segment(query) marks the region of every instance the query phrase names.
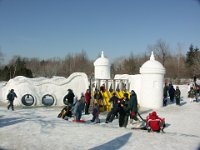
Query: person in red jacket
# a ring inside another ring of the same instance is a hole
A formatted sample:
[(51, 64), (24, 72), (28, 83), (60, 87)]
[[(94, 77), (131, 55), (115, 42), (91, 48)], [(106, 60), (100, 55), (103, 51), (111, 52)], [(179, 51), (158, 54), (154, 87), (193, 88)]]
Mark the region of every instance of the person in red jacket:
[(91, 94), (89, 89), (87, 89), (85, 95), (85, 114), (89, 114), (89, 110), (91, 97)]
[(150, 131), (155, 131), (160, 132), (160, 129), (162, 132), (165, 125), (165, 119), (163, 118), (158, 117), (157, 113), (155, 111), (151, 113), (150, 112), (149, 116), (146, 117), (146, 123), (147, 129), (150, 133)]

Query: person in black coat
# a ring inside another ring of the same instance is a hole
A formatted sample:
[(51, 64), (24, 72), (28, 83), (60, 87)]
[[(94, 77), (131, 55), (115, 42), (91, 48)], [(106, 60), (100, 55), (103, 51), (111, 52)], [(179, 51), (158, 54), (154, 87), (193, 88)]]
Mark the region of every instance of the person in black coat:
[(124, 93), (124, 98), (121, 102), (119, 106), (120, 106), (119, 109), (119, 127), (126, 127), (128, 123), (128, 119), (130, 115), (129, 101), (128, 94), (126, 93)]
[(166, 82), (163, 90), (163, 106), (166, 106), (167, 104), (167, 100), (169, 87), (168, 86)]
[(13, 103), (15, 98), (17, 98), (17, 96), (15, 92), (14, 93), (14, 89), (11, 89), (7, 96), (7, 100), (9, 101), (9, 105), (7, 107), (8, 111), (10, 107), (11, 107), (14, 112), (14, 107)]
[(174, 102), (175, 90), (172, 84), (170, 84), (169, 86), (169, 90), (168, 93), (169, 91), (170, 101), (173, 102)]
[(109, 101), (109, 102), (113, 104), (113, 106), (111, 110), (107, 115), (106, 119), (106, 123), (111, 122), (114, 120), (115, 116), (117, 116), (117, 115), (119, 111), (119, 105), (120, 101), (116, 95), (115, 91), (112, 96)]
[(74, 100), (75, 95), (74, 94), (72, 90), (70, 89), (68, 89), (68, 93), (64, 98), (65, 104), (68, 104), (71, 108), (73, 106)]

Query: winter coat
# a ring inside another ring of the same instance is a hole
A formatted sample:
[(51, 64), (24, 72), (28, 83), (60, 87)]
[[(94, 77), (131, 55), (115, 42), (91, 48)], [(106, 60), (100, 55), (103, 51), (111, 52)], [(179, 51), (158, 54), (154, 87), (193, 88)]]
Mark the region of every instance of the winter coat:
[(176, 89), (175, 92), (175, 97), (176, 99), (180, 99), (180, 97), (181, 93), (179, 89)]
[(100, 113), (99, 105), (97, 104), (95, 104), (92, 111), (92, 115), (96, 117), (98, 117)]
[(188, 97), (190, 98), (194, 98), (196, 95), (196, 90), (192, 88), (191, 88), (189, 92), (188, 93)]
[(113, 109), (117, 110), (119, 107), (119, 102), (120, 102), (117, 96), (116, 97), (115, 95), (111, 97), (109, 101), (111, 103), (113, 103)]
[(137, 106), (138, 104), (137, 99), (137, 95), (135, 93), (131, 95), (129, 103), (129, 108), (131, 112), (135, 112), (136, 114), (138, 111), (138, 107)]
[(127, 99), (123, 99), (120, 104), (120, 106), (119, 113), (122, 114), (129, 115), (130, 113), (129, 100)]
[(89, 104), (91, 99), (91, 96), (89, 92), (86, 92), (85, 95), (85, 103)]
[(97, 90), (96, 92), (95, 90), (94, 99), (98, 100), (102, 100), (103, 98), (103, 97), (100, 91)]
[(12, 101), (13, 101), (16, 96), (17, 99), (17, 96), (15, 92), (14, 91), (10, 91), (7, 96), (7, 100)]
[(148, 127), (152, 128), (150, 129), (154, 131), (158, 131), (162, 128), (160, 127), (163, 127), (165, 123), (165, 119), (163, 118), (158, 117), (157, 113), (155, 112), (153, 112), (149, 114), (150, 115), (146, 117), (146, 121), (147, 127)]
[(164, 86), (163, 93), (163, 97), (166, 98), (167, 98), (168, 94), (168, 86)]
[(74, 101), (74, 99), (75, 95), (74, 95), (73, 91), (70, 90), (66, 96), (63, 98), (66, 99), (69, 104), (73, 105)]
[(83, 108), (83, 106), (81, 105), (83, 105), (81, 101), (79, 99), (74, 106), (73, 111), (74, 115), (77, 116), (81, 116)]
[(175, 90), (172, 84), (169, 88), (169, 92), (170, 98), (172, 96), (173, 98), (175, 94)]

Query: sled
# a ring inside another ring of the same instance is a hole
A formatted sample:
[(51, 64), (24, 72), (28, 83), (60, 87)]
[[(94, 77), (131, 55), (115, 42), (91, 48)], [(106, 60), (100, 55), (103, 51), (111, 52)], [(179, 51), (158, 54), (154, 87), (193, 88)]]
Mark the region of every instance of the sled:
[(72, 122), (83, 123), (87, 122), (84, 120), (72, 120)]

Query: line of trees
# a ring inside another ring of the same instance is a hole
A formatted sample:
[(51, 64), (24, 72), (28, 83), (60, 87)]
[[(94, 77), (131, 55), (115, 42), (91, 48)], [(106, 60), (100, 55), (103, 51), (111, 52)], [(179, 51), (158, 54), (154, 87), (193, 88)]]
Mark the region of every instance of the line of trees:
[[(143, 54), (138, 55), (134, 55), (133, 53), (126, 57), (116, 58), (111, 64), (111, 77), (113, 78), (115, 74), (138, 74), (140, 68), (143, 63), (149, 60), (150, 53), (153, 49), (156, 59), (156, 60), (160, 61), (166, 69), (165, 77), (170, 79), (191, 78), (195, 75), (195, 76), (200, 77), (200, 52), (198, 47), (190, 46), (185, 56), (181, 52), (181, 46), (178, 46), (177, 51), (173, 53), (170, 50), (169, 46), (166, 42), (162, 40), (158, 40), (157, 43), (148, 47), (148, 51)], [(20, 56), (15, 56), (10, 60), (8, 64), (2, 65), (3, 58), (3, 54), (0, 50), (0, 79), (5, 81), (15, 77), (16, 76), (24, 76), (32, 78), (33, 77), (38, 77), (42, 76), (47, 77), (58, 76), (62, 76), (67, 77), (74, 72), (85, 72), (90, 78), (93, 74), (94, 70), (93, 62), (96, 60), (90, 60), (87, 55), (85, 51), (75, 54), (67, 54), (63, 59), (59, 58), (53, 58), (45, 60), (41, 60), (37, 58), (23, 58)]]

